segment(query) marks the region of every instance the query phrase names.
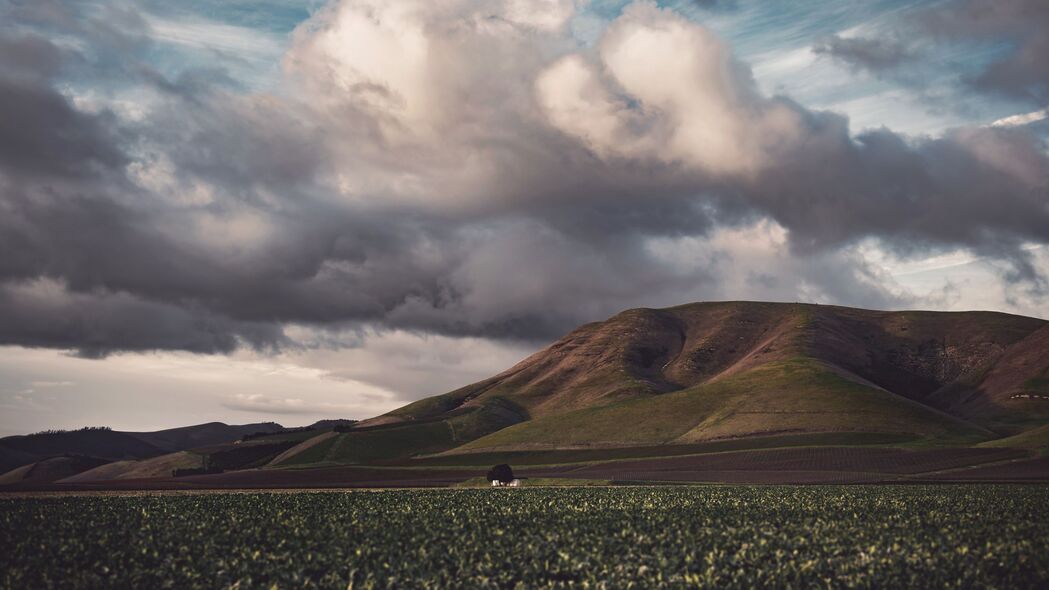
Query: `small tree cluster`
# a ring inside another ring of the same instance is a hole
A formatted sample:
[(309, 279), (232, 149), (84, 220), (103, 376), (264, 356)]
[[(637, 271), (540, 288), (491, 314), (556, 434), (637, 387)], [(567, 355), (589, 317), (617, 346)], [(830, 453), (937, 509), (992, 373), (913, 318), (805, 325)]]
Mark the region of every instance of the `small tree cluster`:
[(511, 467), (507, 464), (500, 464), (493, 467), (488, 471), (487, 476), (488, 481), (498, 481), (503, 484), (507, 484), (513, 481), (514, 477)]
[(79, 432), (95, 432), (112, 431), (112, 428), (107, 426), (90, 426), (72, 430), (58, 429), (48, 429), (32, 433), (28, 436), (54, 435)]

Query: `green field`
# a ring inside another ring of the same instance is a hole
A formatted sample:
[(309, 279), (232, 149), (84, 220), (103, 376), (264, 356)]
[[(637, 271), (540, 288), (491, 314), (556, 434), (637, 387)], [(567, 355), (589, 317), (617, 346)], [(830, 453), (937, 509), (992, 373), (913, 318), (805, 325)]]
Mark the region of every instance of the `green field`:
[(364, 492), (214, 494), (149, 496), (82, 496), (0, 498), (0, 585), (4, 588), (90, 587), (187, 588), (328, 588), (567, 587), (612, 588), (664, 586), (679, 587), (964, 587), (1044, 588), (1049, 582), (1049, 486), (955, 486), (843, 487), (709, 486), (691, 487), (477, 489)]

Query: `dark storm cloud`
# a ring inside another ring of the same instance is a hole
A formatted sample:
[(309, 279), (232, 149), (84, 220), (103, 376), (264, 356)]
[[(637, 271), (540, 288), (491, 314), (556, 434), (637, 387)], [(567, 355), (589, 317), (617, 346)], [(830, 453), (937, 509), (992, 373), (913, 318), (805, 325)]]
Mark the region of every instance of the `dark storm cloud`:
[(818, 43), (812, 48), (815, 53), (832, 57), (858, 69), (864, 69), (877, 74), (897, 67), (914, 57), (914, 52), (897, 40), (882, 38), (852, 37), (844, 38), (836, 35), (832, 35)]
[(738, 8), (738, 0), (693, 0), (694, 3), (701, 8), (708, 10), (734, 10)]
[(0, 123), (0, 164), (9, 176), (66, 177), (91, 175), (93, 171), (118, 167), (126, 162), (117, 144), (119, 132), (115, 120), (107, 114), (84, 114), (69, 104), (68, 100), (54, 89), (52, 77), (57, 73), (62, 61), (61, 51), (52, 43), (40, 37), (27, 35), (0, 38)]
[(70, 294), (58, 284), (46, 279), (21, 283), (7, 283), (0, 290), (0, 344), (14, 344), (24, 346), (75, 349), (81, 357), (98, 358), (117, 351), (173, 349), (204, 353), (227, 353), (244, 344), (262, 349), (290, 343), (278, 327), (268, 323), (241, 322), (191, 306), (181, 307), (142, 300), (128, 294), (99, 292)]
[(852, 140), (839, 130), (804, 152), (779, 160), (752, 197), (793, 232), (793, 245), (801, 251), (826, 248), (847, 243), (858, 235), (879, 236), (906, 255), (907, 248), (921, 249), (939, 244), (964, 245), (993, 256), (1020, 256), (1016, 248), (1022, 241), (1049, 242), (1049, 214), (1045, 189), (1049, 186), (1049, 166), (1041, 139), (1021, 129), (975, 128), (951, 132), (939, 139), (909, 140), (885, 129), (864, 133)]
[[(76, 349), (88, 357), (119, 350), (184, 349), (203, 353), (297, 345), (281, 328), (291, 323), (334, 329), (367, 325), (443, 334), (546, 340), (576, 325), (638, 304), (667, 305), (720, 294), (718, 284), (741, 272), (758, 298), (795, 299), (803, 287), (839, 303), (880, 307), (903, 303), (849, 248), (872, 238), (907, 255), (961, 247), (1012, 262), (1017, 280), (1038, 280), (1019, 247), (1026, 242), (1049, 243), (1049, 218), (1044, 193), (1049, 168), (1038, 140), (1020, 130), (962, 129), (939, 139), (908, 139), (885, 130), (850, 138), (846, 119), (758, 93), (746, 68), (722, 56), (713, 69), (732, 72), (731, 87), (715, 90), (734, 98), (729, 137), (744, 136), (749, 143), (704, 153), (698, 161), (665, 157), (674, 129), (641, 108), (639, 97), (614, 112), (628, 121), (606, 152), (551, 123), (534, 101), (536, 77), (551, 66), (548, 45), (558, 43), (529, 20), (451, 29), (440, 7), (420, 4), (432, 50), (424, 79), (412, 71), (383, 85), (341, 80), (362, 70), (396, 74), (401, 64), (378, 62), (353, 69), (309, 44), (349, 5), (318, 15), (318, 26), (301, 34), (286, 66), (308, 91), (269, 95), (236, 92), (221, 71), (190, 71), (170, 79), (147, 65), (148, 34), (113, 32), (113, 23), (71, 17), (69, 5), (20, 4), (22, 31), (0, 34), (0, 180), (0, 343)], [(65, 84), (85, 77), (100, 81), (101, 93), (133, 88), (149, 94), (144, 117), (83, 106)], [(787, 230), (784, 254), (774, 242), (751, 260), (723, 252), (752, 239), (746, 229), (769, 219)], [(80, 41), (58, 47), (44, 33), (57, 30)], [(114, 22), (143, 23), (133, 10), (120, 9)], [(656, 14), (665, 27), (693, 27)], [(745, 164), (719, 158), (734, 149)], [(381, 52), (352, 58), (386, 60)]]
[(1029, 101), (1043, 107), (1049, 99), (1049, 37), (1045, 34), (1049, 26), (1049, 3), (1039, 0), (997, 0), (993, 2), (978, 0), (955, 0), (936, 7), (921, 15), (917, 24), (936, 39), (966, 43), (979, 42), (1002, 46), (1001, 53), (968, 79), (974, 88)]

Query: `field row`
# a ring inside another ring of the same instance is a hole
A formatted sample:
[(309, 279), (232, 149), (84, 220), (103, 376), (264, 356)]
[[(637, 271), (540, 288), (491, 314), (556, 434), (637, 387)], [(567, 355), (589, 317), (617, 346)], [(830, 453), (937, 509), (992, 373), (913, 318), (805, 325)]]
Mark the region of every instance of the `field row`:
[(307, 588), (445, 588), (449, 587), (540, 588), (579, 585), (592, 588), (671, 587), (969, 587), (1045, 588), (1049, 581), (1049, 488), (1043, 486), (767, 487), (720, 486), (677, 488), (599, 488), (180, 495), (176, 496), (112, 496), (0, 499), (0, 588), (97, 588), (101, 587), (180, 588), (256, 587)]

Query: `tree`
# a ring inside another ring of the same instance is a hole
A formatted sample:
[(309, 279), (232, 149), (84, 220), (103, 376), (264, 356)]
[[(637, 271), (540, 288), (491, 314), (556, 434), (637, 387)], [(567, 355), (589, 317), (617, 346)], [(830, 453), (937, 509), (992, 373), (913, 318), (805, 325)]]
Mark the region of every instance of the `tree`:
[(488, 471), (487, 478), (490, 481), (498, 481), (503, 484), (509, 484), (514, 478), (511, 467), (507, 464), (500, 464), (495, 466)]

